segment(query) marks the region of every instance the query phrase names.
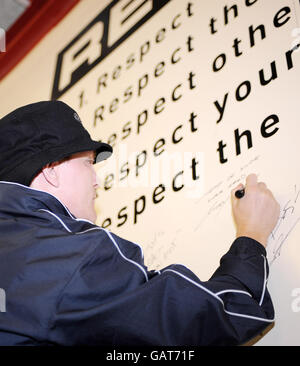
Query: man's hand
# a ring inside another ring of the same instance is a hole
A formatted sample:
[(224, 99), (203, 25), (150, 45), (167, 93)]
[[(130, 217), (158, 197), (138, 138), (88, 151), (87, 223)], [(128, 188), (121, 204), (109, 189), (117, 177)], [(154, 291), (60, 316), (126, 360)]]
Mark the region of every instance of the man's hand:
[[(274, 197), (272, 193), (263, 182), (257, 182), (257, 176), (254, 174), (250, 174), (246, 179), (246, 183), (245, 187), (241, 184), (240, 184), (231, 191), (232, 213), (236, 225), (237, 237), (246, 236), (256, 240), (266, 247), (268, 238), (272, 231), (275, 227), (279, 218), (280, 210), (280, 206)], [(235, 191), (245, 188), (245, 193), (244, 197), (240, 199), (235, 198)]]

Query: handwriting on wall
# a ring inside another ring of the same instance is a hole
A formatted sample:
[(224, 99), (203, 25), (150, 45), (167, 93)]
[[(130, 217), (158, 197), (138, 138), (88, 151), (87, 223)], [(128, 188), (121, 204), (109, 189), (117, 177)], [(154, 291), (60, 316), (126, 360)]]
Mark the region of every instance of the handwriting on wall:
[[(224, 179), (209, 187), (202, 197), (194, 202), (194, 206), (202, 206), (202, 214), (198, 221), (190, 228), (194, 233), (201, 232), (201, 228), (206, 221), (217, 222), (219, 216), (225, 208), (226, 210), (225, 215), (229, 215), (230, 204), (231, 200), (230, 191), (240, 183), (244, 184), (246, 176), (254, 170), (258, 169), (257, 165), (260, 163), (261, 158), (258, 154), (256, 157), (250, 160), (236, 171), (231, 173)], [(268, 241), (267, 250), (268, 261), (270, 266), (279, 258), (285, 245), (288, 245), (288, 238), (296, 228), (300, 221), (300, 184), (295, 184), (285, 199), (281, 204), (280, 216), (277, 224), (270, 236)], [(147, 254), (147, 264), (159, 269), (162, 263), (166, 263), (175, 250), (177, 246), (184, 245), (177, 238), (178, 234), (186, 229), (186, 225), (177, 228), (174, 232), (174, 237), (166, 243), (166, 233), (162, 230), (155, 232), (153, 236), (145, 247)], [(259, 182), (260, 174), (257, 174)]]

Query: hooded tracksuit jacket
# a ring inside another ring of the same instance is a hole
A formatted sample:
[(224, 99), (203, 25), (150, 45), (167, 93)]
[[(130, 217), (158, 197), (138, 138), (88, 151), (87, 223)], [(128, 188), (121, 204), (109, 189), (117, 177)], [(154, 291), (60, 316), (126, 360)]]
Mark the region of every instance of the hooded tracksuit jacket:
[(50, 194), (20, 184), (0, 181), (0, 281), (2, 308), (0, 305), (0, 345), (51, 345), (148, 346), (152, 345), (161, 346), (240, 345), (255, 337), (274, 321), (274, 309), (267, 289), (268, 267), (265, 248), (255, 240), (245, 237), (237, 238), (220, 261), (220, 265), (208, 281), (202, 282), (194, 273), (184, 266), (175, 264), (159, 270), (148, 270), (144, 263), (141, 247), (85, 220), (75, 218), (59, 200)]

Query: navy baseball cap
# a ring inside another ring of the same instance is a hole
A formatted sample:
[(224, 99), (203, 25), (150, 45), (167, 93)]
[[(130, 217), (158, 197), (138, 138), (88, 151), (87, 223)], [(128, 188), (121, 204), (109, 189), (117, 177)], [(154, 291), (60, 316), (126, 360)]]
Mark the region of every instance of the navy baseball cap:
[(5, 116), (0, 121), (0, 180), (14, 182), (29, 186), (36, 175), (41, 171), (43, 167), (50, 163), (62, 160), (76, 153), (88, 151), (96, 151), (94, 164), (106, 159), (112, 155), (113, 150), (110, 145), (92, 140), (88, 131), (84, 128), (78, 115), (72, 108), (62, 101), (42, 101), (24, 106), (17, 109)]

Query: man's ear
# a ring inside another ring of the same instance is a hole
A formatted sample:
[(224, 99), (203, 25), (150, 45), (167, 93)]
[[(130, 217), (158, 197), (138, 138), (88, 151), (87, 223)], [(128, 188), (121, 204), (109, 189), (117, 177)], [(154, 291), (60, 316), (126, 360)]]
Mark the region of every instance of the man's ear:
[(45, 180), (52, 186), (57, 188), (59, 185), (59, 170), (58, 168), (59, 162), (53, 162), (55, 163), (50, 163), (45, 166), (42, 170), (41, 172)]

